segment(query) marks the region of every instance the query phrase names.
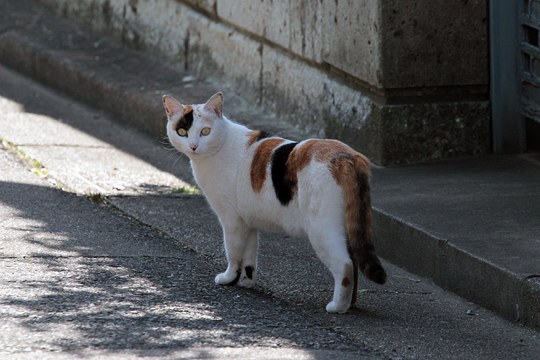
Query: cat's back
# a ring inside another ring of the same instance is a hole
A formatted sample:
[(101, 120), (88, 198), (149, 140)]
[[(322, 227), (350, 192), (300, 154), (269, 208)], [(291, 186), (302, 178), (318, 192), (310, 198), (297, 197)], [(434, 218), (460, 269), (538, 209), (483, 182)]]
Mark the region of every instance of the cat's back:
[(355, 181), (356, 171), (363, 171), (369, 174), (369, 160), (346, 145), (336, 140), (325, 140), (309, 139), (299, 143), (260, 132), (254, 131), (249, 133), (246, 145), (246, 156), (239, 173), (237, 185), (239, 212), (247, 223), (266, 230), (283, 230), (290, 233), (304, 234), (308, 222), (313, 221), (313, 216), (320, 216), (324, 208), (333, 210), (337, 217), (342, 215), (343, 203), (342, 180)]
[(296, 142), (259, 131), (252, 131), (247, 133), (246, 151), (247, 155), (242, 163), (242, 177), (245, 181), (244, 185), (251, 188), (256, 193), (261, 192), (265, 184), (269, 185), (271, 183), (278, 200), (284, 205), (291, 201), (298, 189), (298, 180), (308, 173), (316, 178), (302, 179), (309, 182), (316, 182), (326, 175), (330, 175), (337, 180), (345, 177), (343, 173), (352, 170), (370, 175), (370, 161), (363, 155), (357, 152), (347, 145), (337, 140), (327, 139), (308, 139), (300, 142)]

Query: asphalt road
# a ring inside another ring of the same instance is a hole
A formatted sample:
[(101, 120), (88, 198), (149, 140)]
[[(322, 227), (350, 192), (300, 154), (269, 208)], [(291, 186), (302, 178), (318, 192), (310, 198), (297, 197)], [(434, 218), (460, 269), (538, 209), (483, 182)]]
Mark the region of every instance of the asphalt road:
[[(189, 172), (185, 162), (163, 148), (162, 144), (115, 122), (105, 114), (86, 107), (0, 67), (0, 135), (5, 143), (0, 150), (0, 358), (70, 358), (79, 357), (134, 358), (143, 356), (165, 358), (229, 358), (354, 359), (376, 357), (390, 358), (535, 359), (540, 352), (539, 332), (516, 325), (435, 286), (429, 281), (385, 263), (390, 275), (388, 284), (382, 287), (361, 283), (359, 305), (348, 315), (328, 315), (323, 307), (331, 296), (331, 278), (304, 240), (269, 234), (263, 234), (260, 250), (260, 285), (252, 290), (216, 286), (213, 282), (214, 275), (223, 270), (224, 261), (217, 221), (201, 196), (178, 195), (176, 189), (190, 182), (189, 174), (182, 181), (177, 178)], [(91, 202), (84, 194), (101, 192), (108, 196), (106, 202)]]

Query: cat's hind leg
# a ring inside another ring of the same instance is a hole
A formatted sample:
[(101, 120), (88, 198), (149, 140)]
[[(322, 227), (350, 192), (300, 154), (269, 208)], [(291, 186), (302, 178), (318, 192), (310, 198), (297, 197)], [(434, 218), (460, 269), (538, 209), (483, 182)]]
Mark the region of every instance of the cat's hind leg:
[(215, 278), (215, 283), (219, 285), (230, 286), (236, 285), (240, 279), (242, 274), (246, 269), (242, 270), (244, 252), (246, 247), (248, 235), (250, 230), (244, 222), (240, 218), (230, 219), (224, 221), (220, 218), (222, 225), (224, 237), (224, 242), (226, 255), (228, 266), (225, 272), (218, 274)]
[(242, 271), (238, 285), (243, 287), (250, 288), (254, 286), (256, 282), (257, 264), (258, 231), (255, 229), (249, 229), (247, 233), (246, 240), (242, 262)]
[(334, 232), (330, 231), (314, 232), (309, 237), (311, 243), (317, 255), (330, 271), (334, 279), (334, 289), (333, 298), (331, 302), (327, 304), (326, 311), (330, 313), (346, 313), (350, 308), (353, 295), (354, 283), (354, 272), (353, 263), (348, 252), (345, 235), (338, 231)]

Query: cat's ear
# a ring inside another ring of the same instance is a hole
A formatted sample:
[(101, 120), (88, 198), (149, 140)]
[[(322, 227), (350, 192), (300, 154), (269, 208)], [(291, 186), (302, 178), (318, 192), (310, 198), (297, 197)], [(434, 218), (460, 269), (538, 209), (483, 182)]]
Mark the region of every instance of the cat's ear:
[(179, 114), (183, 114), (184, 108), (182, 104), (172, 97), (167, 95), (164, 95), (162, 99), (163, 103), (167, 116), (169, 120), (176, 114), (181, 113)]
[(224, 98), (222, 92), (217, 92), (219, 93), (214, 94), (206, 103), (204, 106), (204, 109), (215, 113), (218, 117), (222, 118), (222, 110), (223, 102)]

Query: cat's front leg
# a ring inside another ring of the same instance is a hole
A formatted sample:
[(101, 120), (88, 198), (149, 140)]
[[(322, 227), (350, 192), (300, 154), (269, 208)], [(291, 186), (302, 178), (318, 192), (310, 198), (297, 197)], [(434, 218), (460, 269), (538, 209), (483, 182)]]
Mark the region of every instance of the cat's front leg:
[(229, 286), (233, 286), (237, 284), (241, 277), (243, 270), (242, 268), (244, 251), (246, 246), (246, 241), (249, 230), (247, 226), (239, 217), (235, 219), (220, 220), (222, 224), (224, 237), (224, 244), (228, 266), (225, 272), (218, 274), (215, 279), (215, 283), (219, 285)]
[(242, 271), (239, 283), (239, 286), (250, 288), (254, 286), (256, 282), (257, 264), (258, 231), (255, 229), (249, 229), (247, 234), (242, 262)]

